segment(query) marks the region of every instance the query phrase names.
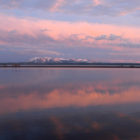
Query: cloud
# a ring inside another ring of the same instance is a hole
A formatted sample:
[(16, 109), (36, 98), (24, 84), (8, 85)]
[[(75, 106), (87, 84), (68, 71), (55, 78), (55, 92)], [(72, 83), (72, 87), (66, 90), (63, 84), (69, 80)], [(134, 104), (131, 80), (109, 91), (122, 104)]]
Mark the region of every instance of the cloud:
[(64, 4), (65, 0), (57, 0), (55, 4), (52, 6), (50, 10), (51, 12), (55, 12), (59, 10), (62, 5)]
[[(140, 101), (140, 97), (138, 93), (139, 93), (139, 88), (134, 88), (127, 90), (120, 94), (110, 94), (106, 93), (104, 94), (94, 91), (89, 91), (90, 90), (85, 88), (84, 90), (82, 89), (81, 91), (80, 89), (74, 94), (73, 94), (69, 91), (58, 90), (54, 90), (48, 94), (46, 93), (43, 97), (40, 93), (34, 92), (33, 92), (29, 94), (20, 94), (20, 97), (19, 94), (15, 98), (8, 96), (10, 97), (5, 97), (1, 98), (0, 103), (0, 105), (3, 105), (3, 108), (1, 108), (0, 113), (8, 112), (10, 111), (14, 112), (20, 110), (26, 110), (35, 109), (36, 107), (39, 108), (43, 109), (44, 108), (54, 108), (59, 107), (57, 108), (66, 107), (72, 107), (70, 106), (79, 107), (95, 106), (100, 105), (107, 105), (124, 104), (135, 103)], [(88, 90), (88, 94), (87, 93)], [(5, 109), (6, 107), (6, 111)]]
[(18, 18), (10, 16), (0, 15), (0, 23), (1, 21), (0, 30), (0, 45), (2, 49), (6, 51), (10, 51), (26, 55), (29, 54), (36, 54), (49, 55), (60, 55), (65, 54), (66, 50), (70, 55), (70, 53), (74, 53), (73, 51), (69, 52), (70, 48), (77, 51), (76, 56), (81, 53), (83, 48), (88, 48), (83, 51), (87, 52), (87, 56), (91, 52), (90, 48), (94, 49), (93, 53), (97, 51), (101, 54), (104, 50), (104, 55), (109, 55), (118, 52), (120, 52), (124, 54), (129, 52), (129, 53), (133, 52), (132, 54), (133, 58), (138, 51), (139, 53), (140, 45), (140, 34), (139, 36), (140, 29), (136, 27), (111, 25), (83, 22), (69, 22), (49, 20), (42, 20), (34, 18)]
[[(21, 72), (13, 71), (11, 76), (5, 77), (6, 71), (1, 70), (0, 76), (2, 80), (0, 86), (0, 106), (3, 106), (0, 109), (0, 113), (4, 113), (15, 112), (21, 110), (29, 110), (37, 108), (40, 109), (45, 109), (59, 107), (57, 108), (66, 107), (72, 107), (70, 106), (79, 107), (83, 107), (92, 106), (103, 105), (123, 104), (136, 103), (140, 101), (140, 96), (139, 92), (140, 88), (140, 80), (139, 71), (135, 70), (127, 70), (123, 72), (119, 70), (113, 70), (109, 69), (104, 71), (96, 70), (91, 70), (87, 69), (79, 71), (75, 70), (70, 70), (70, 71), (63, 69), (61, 70), (43, 69), (31, 71), (26, 71), (21, 77)], [(12, 84), (16, 82), (16, 87)], [(4, 85), (3, 82), (6, 80), (7, 81)], [(17, 81), (13, 81), (13, 77), (15, 80)], [(40, 72), (42, 74), (37, 74)]]
[(91, 39), (97, 37), (103, 36), (109, 40), (114, 40), (118, 38), (119, 39), (123, 35), (124, 38), (127, 38), (131, 40), (135, 39), (135, 41), (139, 41), (140, 35), (138, 34), (139, 32), (139, 28), (135, 27), (124, 26), (110, 25), (102, 24), (98, 24), (83, 22), (68, 22), (58, 21), (44, 20), (24, 18), (22, 19), (20, 18), (10, 17), (2, 15), (0, 17), (1, 26), (0, 24), (0, 30), (7, 33), (10, 37), (10, 35), (16, 35), (17, 33), (17, 38), (19, 34), (22, 36), (30, 36), (33, 38), (38, 38), (40, 35), (41, 37), (40, 38), (43, 38), (43, 36), (48, 36), (48, 40), (51, 40), (51, 38), (55, 40), (63, 40), (63, 38), (70, 38), (68, 37), (74, 38), (76, 37), (80, 39), (84, 39), (88, 37), (91, 37), (88, 39)]
[(114, 41), (112, 40), (124, 39), (120, 36), (115, 35), (113, 34), (108, 35), (110, 36), (104, 35), (103, 35), (95, 37), (95, 40), (109, 40)]
[(102, 4), (102, 0), (93, 0), (94, 5), (96, 6)]
[(42, 9), (40, 8), (45, 9), (49, 9), (55, 4), (57, 0), (50, 0), (52, 1), (48, 0), (11, 0), (13, 1), (9, 0), (0, 0), (0, 4), (2, 8), (7, 8), (12, 9), (16, 8), (14, 9), (18, 8), (17, 9), (21, 8), (26, 9), (34, 8), (37, 9)]
[(59, 119), (55, 117), (51, 117), (50, 119), (54, 125), (55, 127), (55, 132), (59, 140), (63, 140), (64, 138), (65, 131), (64, 131), (66, 128)]
[(138, 12), (140, 9), (140, 1), (138, 0), (116, 0), (118, 1), (110, 0), (85, 0), (87, 1), (81, 0), (70, 0), (72, 1), (64, 0), (23, 0), (11, 0), (13, 1), (7, 0), (0, 0), (0, 7), (2, 8), (26, 10), (31, 9), (41, 10), (51, 12), (57, 12), (73, 14), (84, 14), (97, 16), (101, 15), (118, 16), (123, 16), (131, 13)]

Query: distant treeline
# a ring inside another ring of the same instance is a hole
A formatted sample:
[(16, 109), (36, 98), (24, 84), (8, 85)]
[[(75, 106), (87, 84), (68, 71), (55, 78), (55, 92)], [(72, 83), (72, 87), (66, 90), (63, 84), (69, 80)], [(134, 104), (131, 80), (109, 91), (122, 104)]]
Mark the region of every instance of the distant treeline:
[(35, 63), (27, 62), (29, 63), (24, 62), (22, 63), (0, 63), (0, 67), (89, 67), (93, 68), (91, 67), (95, 68), (93, 67), (109, 68), (140, 68), (140, 63), (86, 63), (82, 62), (78, 63)]

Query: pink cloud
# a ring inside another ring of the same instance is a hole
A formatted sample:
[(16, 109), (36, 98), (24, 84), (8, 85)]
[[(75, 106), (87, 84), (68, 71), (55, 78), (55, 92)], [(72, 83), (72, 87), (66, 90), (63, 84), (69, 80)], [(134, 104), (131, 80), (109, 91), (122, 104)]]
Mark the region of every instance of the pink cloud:
[(0, 85), (0, 89), (4, 89), (5, 87), (6, 86)]
[(87, 36), (92, 36), (94, 37), (99, 36), (103, 34), (108, 35), (108, 36), (111, 34), (119, 35), (117, 36), (123, 35), (123, 37), (132, 39), (139, 40), (140, 38), (140, 34), (139, 36), (140, 29), (136, 27), (122, 26), (112, 25), (104, 24), (100, 24), (84, 22), (68, 22), (48, 20), (42, 20), (31, 18), (26, 18), (22, 19), (14, 17), (4, 16), (5, 15), (0, 15), (0, 23), (1, 21), (0, 29), (4, 31), (10, 31), (15, 30), (20, 33), (22, 34), (26, 34), (34, 36), (39, 32), (42, 30), (44, 30), (44, 32), (42, 33), (49, 35), (54, 38), (56, 39), (60, 39), (62, 37), (66, 36), (68, 37), (74, 34), (78, 34), (80, 35), (79, 37), (81, 38)]
[(55, 12), (59, 10), (60, 7), (64, 4), (65, 0), (57, 0), (56, 2), (50, 9), (51, 12)]
[[(120, 104), (131, 103), (135, 103), (140, 101), (139, 88), (136, 87), (130, 88), (129, 89), (116, 94), (110, 94), (106, 89), (106, 93), (100, 93), (95, 90), (91, 87), (83, 88), (78, 90), (77, 89), (75, 94), (71, 93), (71, 91), (65, 91), (56, 89), (52, 91), (48, 94), (45, 94), (43, 98), (40, 97), (40, 93), (36, 93), (36, 92), (28, 94), (24, 94), (19, 96), (15, 98), (9, 97), (2, 98), (0, 101), (0, 105), (4, 107), (0, 109), (0, 113), (14, 112), (20, 110), (28, 110), (38, 108), (42, 108), (69, 107), (73, 106), (80, 107), (92, 106), (101, 105), (107, 105)], [(88, 94), (87, 92), (88, 90)]]
[(93, 0), (94, 5), (96, 6), (101, 4), (103, 2), (100, 0)]
[[(123, 52), (125, 55), (128, 50), (130, 54), (132, 52), (134, 56), (136, 52), (137, 54), (140, 50), (137, 44), (140, 44), (140, 33), (139, 35), (140, 30), (138, 27), (126, 26), (112, 25), (106, 24), (102, 24), (83, 22), (69, 22), (50, 20), (44, 20), (33, 18), (19, 18), (10, 16), (2, 15), (1, 13), (0, 18), (0, 45), (4, 45), (21, 46), (18, 48), (24, 47), (29, 48), (29, 47), (33, 50), (32, 48), (35, 48), (43, 52), (44, 51), (45, 52), (46, 50), (40, 50), (40, 48), (43, 44), (46, 48), (47, 47), (51, 48), (51, 46), (56, 47), (87, 47), (104, 49), (111, 50), (117, 52)], [(130, 49), (133, 49), (133, 51), (130, 51)]]

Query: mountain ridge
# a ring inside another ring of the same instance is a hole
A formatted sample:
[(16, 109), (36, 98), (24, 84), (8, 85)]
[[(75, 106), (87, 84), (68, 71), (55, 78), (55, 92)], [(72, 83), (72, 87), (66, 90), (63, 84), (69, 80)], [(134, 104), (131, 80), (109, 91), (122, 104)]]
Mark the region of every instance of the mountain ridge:
[(61, 64), (65, 63), (69, 64), (73, 64), (74, 63), (75, 64), (76, 63), (80, 64), (78, 63), (95, 63), (92, 61), (87, 60), (89, 59), (73, 59), (59, 58), (45, 57), (36, 57), (31, 59), (30, 58), (29, 63), (42, 64), (48, 64), (52, 63)]

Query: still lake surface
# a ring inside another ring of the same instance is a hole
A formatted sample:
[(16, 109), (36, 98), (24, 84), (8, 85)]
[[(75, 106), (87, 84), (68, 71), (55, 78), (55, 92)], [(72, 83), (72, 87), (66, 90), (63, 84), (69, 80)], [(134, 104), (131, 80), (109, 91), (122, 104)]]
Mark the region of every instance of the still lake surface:
[(90, 139), (99, 140), (140, 140), (140, 69), (89, 69), (67, 68), (69, 69), (61, 68), (29, 68), (14, 69), (2, 68), (0, 71), (0, 140), (72, 140), (92, 140)]

